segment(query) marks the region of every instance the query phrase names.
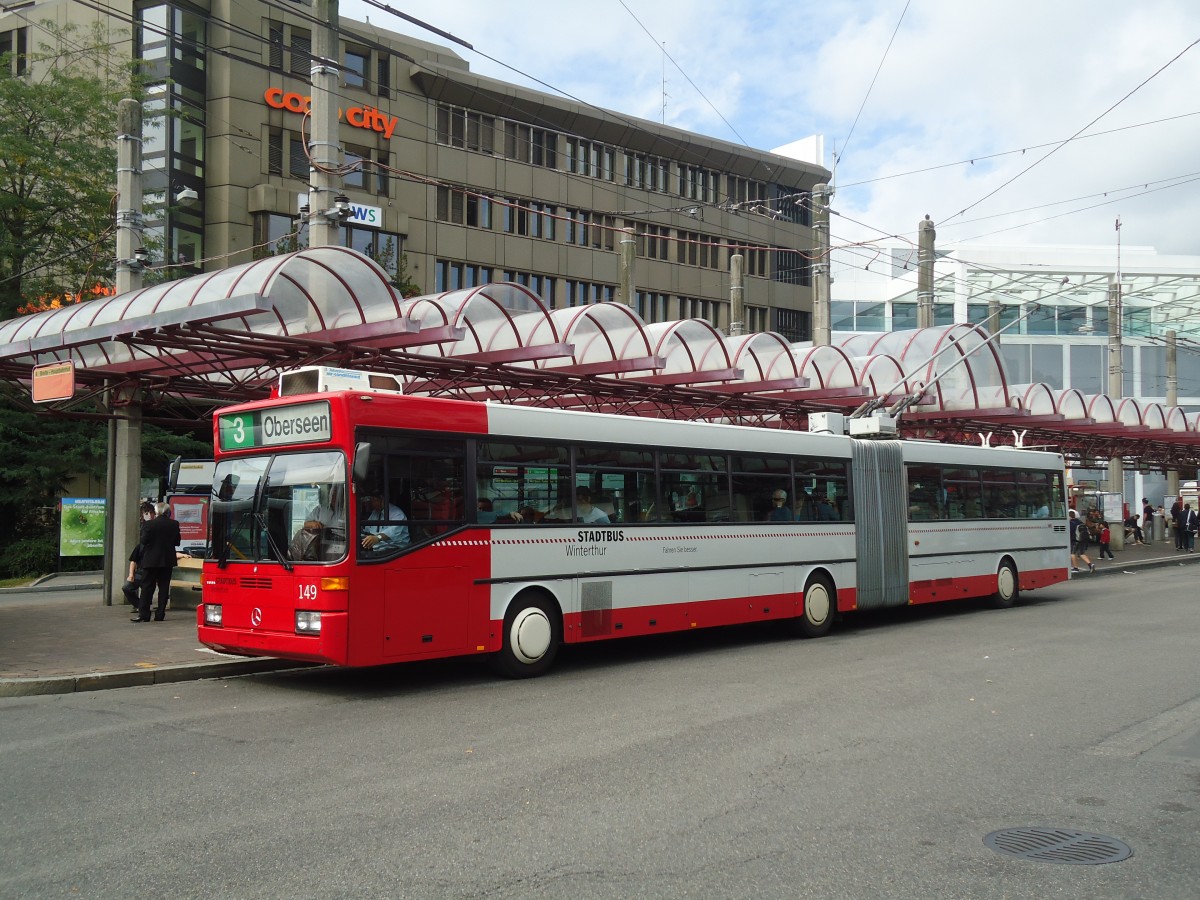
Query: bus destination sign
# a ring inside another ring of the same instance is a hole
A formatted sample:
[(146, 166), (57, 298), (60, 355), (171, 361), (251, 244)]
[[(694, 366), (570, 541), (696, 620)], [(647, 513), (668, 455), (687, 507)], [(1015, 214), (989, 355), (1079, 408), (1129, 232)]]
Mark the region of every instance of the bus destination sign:
[(249, 412), (222, 414), (218, 416), (219, 445), (221, 450), (236, 450), (304, 443), (327, 441), (332, 437), (330, 410), (327, 400)]

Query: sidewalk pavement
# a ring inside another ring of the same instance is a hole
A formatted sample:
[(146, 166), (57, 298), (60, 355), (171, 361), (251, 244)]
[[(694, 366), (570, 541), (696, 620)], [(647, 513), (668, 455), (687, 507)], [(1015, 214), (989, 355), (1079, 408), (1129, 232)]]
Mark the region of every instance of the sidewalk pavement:
[[(0, 697), (73, 692), (223, 677), (305, 666), (309, 664), (270, 658), (245, 658), (222, 655), (203, 647), (197, 640), (195, 609), (168, 610), (164, 622), (130, 623), (131, 606), (103, 606), (101, 581), (96, 573), (55, 575), (31, 587), (0, 589)], [(1200, 560), (1200, 553), (1179, 553), (1170, 542), (1127, 547), (1112, 561), (1099, 561), (1095, 546), (1090, 554), (1097, 567), (1094, 575), (1084, 570), (1071, 576), (1073, 580), (1126, 573), (1150, 567), (1191, 564)]]
[(0, 589), (0, 697), (84, 691), (231, 676), (309, 665), (289, 660), (225, 656), (202, 646), (198, 641), (195, 609), (169, 609), (163, 622), (130, 623), (133, 610), (128, 604), (104, 606), (101, 576), (95, 572), (52, 576), (31, 587)]

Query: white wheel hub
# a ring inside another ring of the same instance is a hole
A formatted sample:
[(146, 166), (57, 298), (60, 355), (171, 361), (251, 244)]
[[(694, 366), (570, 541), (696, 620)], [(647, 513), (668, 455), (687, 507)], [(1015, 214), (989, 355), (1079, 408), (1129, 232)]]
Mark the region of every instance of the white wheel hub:
[(1006, 565), (1001, 567), (998, 573), (998, 584), (997, 589), (1000, 596), (1006, 600), (1014, 595), (1015, 587), (1015, 580), (1013, 570)]
[(809, 622), (818, 626), (823, 624), (829, 617), (831, 610), (830, 594), (824, 585), (818, 583), (811, 586), (804, 596), (804, 613)]
[(509, 642), (514, 656), (521, 662), (530, 664), (538, 661), (545, 655), (551, 645), (552, 629), (550, 621), (543, 610), (536, 608), (525, 608), (517, 613), (510, 628)]

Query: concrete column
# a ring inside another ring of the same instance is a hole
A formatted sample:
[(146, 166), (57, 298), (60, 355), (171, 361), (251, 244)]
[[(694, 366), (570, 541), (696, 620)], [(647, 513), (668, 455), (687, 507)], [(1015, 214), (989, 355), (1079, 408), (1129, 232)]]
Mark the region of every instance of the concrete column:
[(744, 279), (744, 258), (742, 254), (733, 254), (730, 258), (730, 320), (728, 333), (731, 338), (745, 334)]
[(327, 170), (342, 166), (342, 151), (338, 134), (339, 50), (337, 32), (339, 21), (339, 0), (313, 0), (314, 17), (320, 22), (314, 28), (314, 59), (311, 71), (311, 105), (309, 151), (313, 164), (310, 169), (309, 220), (309, 246), (327, 246), (340, 244), (337, 215), (329, 212), (335, 208), (335, 199), (341, 189), (342, 177)]
[(621, 228), (620, 249), (620, 258), (619, 285), (617, 301), (625, 304), (636, 311), (635, 279), (636, 243), (636, 233), (633, 227)]
[(114, 501), (110, 511), (113, 518), (111, 556), (109, 566), (111, 582), (105, 600), (106, 605), (123, 603), (124, 599), (120, 589), (124, 581), (129, 556), (138, 539), (140, 523), (137, 514), (140, 489), (141, 468), (142, 415), (140, 390), (125, 393), (116, 403), (124, 403), (115, 409), (116, 425), (116, 444), (114, 455), (112, 494)]
[(821, 183), (814, 186), (812, 197), (812, 213), (814, 245), (814, 257), (812, 261), (813, 285), (814, 289), (812, 321), (813, 345), (831, 345), (831, 277), (829, 256), (830, 250), (830, 208), (833, 192), (828, 184)]
[[(1001, 304), (998, 298), (993, 298), (988, 300), (988, 315), (986, 327), (990, 335), (997, 335), (1001, 327)], [(996, 347), (1000, 344), (1001, 338), (996, 337), (993, 343)]]
[[(1110, 278), (1109, 290), (1108, 389), (1109, 396), (1115, 400), (1121, 397), (1123, 392), (1123, 372), (1121, 324), (1121, 286), (1117, 276), (1113, 274)], [(1124, 481), (1123, 462), (1120, 456), (1110, 457), (1107, 479), (1110, 491), (1124, 495)], [(1111, 529), (1111, 545), (1113, 550), (1123, 550), (1124, 531), (1123, 527)]]
[(929, 328), (934, 326), (934, 261), (936, 232), (931, 218), (927, 215), (918, 225), (917, 322), (919, 328)]
[(118, 162), (117, 175), (118, 203), (115, 240), (116, 259), (115, 270), (115, 288), (118, 295), (139, 289), (142, 285), (143, 266), (135, 254), (142, 249), (143, 210), (142, 161), (142, 104), (135, 99), (122, 99), (118, 104)]
[[(1166, 340), (1166, 406), (1171, 407), (1178, 405), (1177, 337), (1176, 330), (1167, 330), (1165, 334)], [(1166, 491), (1168, 495), (1179, 496), (1180, 479), (1178, 470), (1173, 469), (1166, 471), (1167, 485)]]

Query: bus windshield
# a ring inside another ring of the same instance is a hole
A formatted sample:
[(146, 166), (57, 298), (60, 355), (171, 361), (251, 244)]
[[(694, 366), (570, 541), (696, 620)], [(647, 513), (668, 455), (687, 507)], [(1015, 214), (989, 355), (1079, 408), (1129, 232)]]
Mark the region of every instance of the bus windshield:
[(339, 451), (246, 457), (223, 460), (216, 465), (210, 515), (212, 534), (209, 556), (223, 566), (231, 562), (277, 561), (290, 569), (293, 563), (333, 562), (342, 559), (348, 550), (347, 491), (345, 456)]

